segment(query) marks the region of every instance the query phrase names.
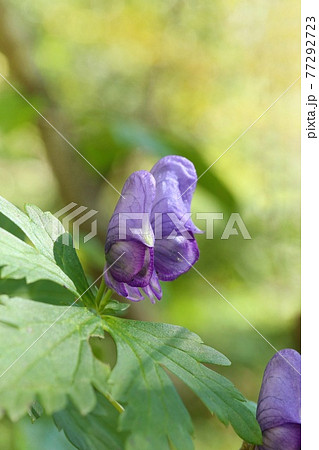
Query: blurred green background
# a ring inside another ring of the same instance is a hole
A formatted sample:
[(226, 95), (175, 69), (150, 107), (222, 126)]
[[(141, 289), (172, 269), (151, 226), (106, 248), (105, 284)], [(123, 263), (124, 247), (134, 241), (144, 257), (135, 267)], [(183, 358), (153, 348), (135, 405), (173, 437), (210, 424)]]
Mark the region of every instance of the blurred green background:
[[(223, 1), (219, 0), (107, 0), (0, 0), (0, 72), (14, 84), (119, 191), (131, 171), (150, 168), (157, 159), (166, 154), (180, 154), (192, 159), (199, 175), (222, 154), (229, 146), (299, 75), (299, 39), (300, 3), (294, 0)], [(300, 87), (299, 82), (199, 180), (192, 207), (193, 212), (224, 212), (224, 221), (215, 221), (215, 239), (207, 241), (202, 234), (198, 239), (201, 255), (196, 267), (276, 348), (292, 347), (299, 350), (300, 244), (300, 189), (299, 185)], [(27, 201), (53, 213), (72, 201), (98, 211), (99, 236), (81, 246), (80, 257), (92, 280), (101, 273), (103, 266), (103, 244), (108, 220), (119, 195), (87, 164), (0, 78), (0, 194), (21, 208)], [(233, 366), (220, 370), (251, 400), (256, 401), (264, 368), (274, 351), (194, 270), (172, 283), (163, 285), (164, 295), (161, 302), (151, 306), (148, 301), (131, 306), (129, 317), (173, 323), (184, 326), (201, 335), (204, 341), (227, 355)], [(27, 418), (16, 424), (10, 424), (5, 418), (0, 423), (0, 449), (5, 450), (71, 449), (63, 434), (55, 430), (49, 418), (38, 420), (33, 426)], [(178, 386), (194, 420), (196, 450), (240, 448), (241, 442), (232, 429), (223, 427), (184, 386)], [(220, 237), (231, 212), (240, 212), (252, 239), (244, 240), (240, 234), (223, 241)]]

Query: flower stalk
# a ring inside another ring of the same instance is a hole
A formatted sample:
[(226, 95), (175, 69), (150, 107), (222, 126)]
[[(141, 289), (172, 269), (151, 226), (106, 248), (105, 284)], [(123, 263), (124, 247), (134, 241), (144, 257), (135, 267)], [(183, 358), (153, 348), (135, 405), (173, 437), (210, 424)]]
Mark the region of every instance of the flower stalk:
[(104, 310), (106, 306), (109, 302), (111, 298), (113, 292), (112, 290), (107, 288), (104, 278), (103, 277), (94, 301), (95, 305), (95, 308), (98, 314), (101, 314)]
[(111, 295), (112, 297), (113, 291), (110, 289), (108, 289), (105, 294), (102, 298), (98, 306), (98, 312), (101, 313), (103, 312), (106, 306), (109, 302), (111, 299)]
[(106, 289), (106, 286), (105, 281), (103, 276), (97, 293), (97, 294), (95, 298), (95, 305), (98, 309), (99, 303), (100, 305), (101, 299), (102, 299)]

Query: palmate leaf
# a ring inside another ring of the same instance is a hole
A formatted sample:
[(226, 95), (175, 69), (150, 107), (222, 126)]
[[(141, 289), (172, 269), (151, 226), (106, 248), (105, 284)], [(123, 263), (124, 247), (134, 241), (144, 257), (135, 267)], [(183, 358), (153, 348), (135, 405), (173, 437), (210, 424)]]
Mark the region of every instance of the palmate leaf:
[[(0, 297), (0, 411), (7, 413), (12, 420), (16, 420), (29, 411), (35, 399), (39, 402), (47, 414), (57, 413), (57, 422), (74, 445), (81, 449), (99, 450), (98, 442), (106, 438), (106, 432), (110, 441), (118, 439), (117, 444), (110, 444), (110, 449), (121, 448), (138, 450), (142, 448), (169, 449), (171, 444), (178, 449), (192, 449), (192, 424), (189, 415), (164, 367), (187, 383), (209, 408), (225, 423), (231, 422), (237, 433), (246, 441), (260, 443), (260, 431), (254, 415), (246, 405), (245, 400), (230, 382), (200, 363), (227, 365), (229, 361), (222, 354), (203, 344), (198, 336), (183, 328), (170, 325), (133, 321), (110, 316), (99, 317), (85, 308), (56, 306), (19, 298)], [(113, 336), (118, 350), (118, 361), (111, 374), (109, 368), (95, 358), (88, 342), (90, 336), (103, 337), (103, 328)], [(125, 410), (120, 416), (118, 425), (117, 413), (111, 409), (109, 403), (100, 398), (96, 407), (96, 390), (125, 404)], [(76, 432), (86, 420), (90, 433), (84, 427), (82, 435)], [(123, 441), (127, 432), (129, 438)], [(81, 416), (90, 413), (85, 419)], [(75, 406), (68, 403), (69, 398)]]
[(158, 450), (169, 449), (171, 444), (178, 449), (193, 449), (191, 438), (192, 425), (188, 414), (170, 379), (162, 367), (164, 367), (177, 376), (189, 386), (212, 412), (226, 425), (230, 422), (238, 435), (248, 442), (261, 443), (261, 432), (254, 415), (246, 404), (246, 400), (228, 380), (202, 364), (207, 363), (222, 365), (229, 365), (228, 359), (213, 349), (204, 345), (198, 336), (183, 328), (166, 324), (142, 322), (109, 317), (105, 317), (105, 328), (113, 337), (117, 345), (118, 359), (109, 379), (109, 388), (114, 398), (125, 404), (126, 408), (120, 419), (120, 430), (129, 431), (130, 435), (125, 448), (131, 449), (150, 448)]
[(41, 303), (19, 298), (9, 298), (5, 296), (0, 296), (0, 409), (7, 413), (12, 420), (17, 420), (26, 413), (34, 400), (38, 400), (48, 415), (65, 408), (69, 396), (83, 415), (89, 412), (95, 407), (96, 398), (93, 386), (99, 390), (105, 392), (106, 380), (109, 373), (109, 368), (94, 357), (88, 340), (91, 335), (103, 337), (103, 330), (101, 326), (101, 319), (85, 308), (58, 306)]
[(47, 279), (64, 286), (76, 295), (78, 295), (77, 289), (71, 279), (53, 262), (41, 254), (33, 247), (29, 245), (7, 232), (6, 230), (0, 229), (0, 266), (4, 266), (1, 270), (1, 278), (10, 278), (15, 279), (26, 278), (27, 283), (31, 283), (43, 279)]
[(111, 403), (101, 394), (97, 392), (97, 403), (93, 411), (86, 416), (80, 415), (75, 407), (70, 402), (64, 410), (54, 414), (53, 418), (58, 429), (63, 430), (66, 436), (75, 447), (80, 450), (120, 450), (124, 449), (126, 435), (117, 431), (118, 425), (119, 413)]
[(0, 212), (18, 226), (33, 243), (34, 247), (24, 242), (4, 229), (0, 228), (0, 267), (4, 266), (1, 271), (1, 278), (26, 278), (28, 284), (43, 279), (50, 280), (65, 287), (77, 296), (84, 293), (84, 298), (93, 298), (93, 293), (89, 290), (89, 286), (73, 245), (71, 236), (66, 232), (58, 219), (48, 212), (43, 212), (35, 206), (26, 205), (26, 214), (21, 211), (5, 199), (0, 196)]

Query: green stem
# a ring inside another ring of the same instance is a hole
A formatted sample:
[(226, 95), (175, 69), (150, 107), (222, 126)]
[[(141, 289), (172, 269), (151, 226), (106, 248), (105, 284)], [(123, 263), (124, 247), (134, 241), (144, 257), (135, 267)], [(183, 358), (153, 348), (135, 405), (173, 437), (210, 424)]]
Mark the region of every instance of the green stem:
[(124, 409), (122, 405), (120, 404), (109, 395), (107, 394), (105, 394), (106, 399), (116, 408), (119, 413), (123, 413), (124, 411)]
[(102, 312), (105, 308), (105, 307), (110, 300), (113, 292), (111, 289), (108, 289), (103, 297), (100, 302), (98, 306), (99, 310), (99, 312)]
[(106, 287), (104, 279), (104, 277), (103, 276), (97, 293), (97, 294), (95, 298), (95, 305), (98, 307), (104, 294)]

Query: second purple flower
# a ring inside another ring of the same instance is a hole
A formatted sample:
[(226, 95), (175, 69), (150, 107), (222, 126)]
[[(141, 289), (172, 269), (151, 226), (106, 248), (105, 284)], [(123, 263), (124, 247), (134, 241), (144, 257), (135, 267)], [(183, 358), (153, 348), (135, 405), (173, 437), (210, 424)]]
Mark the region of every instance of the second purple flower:
[(134, 301), (142, 300), (147, 295), (153, 303), (162, 296), (159, 280), (166, 281), (171, 281), (189, 270), (199, 257), (199, 250), (193, 234), (201, 232), (193, 223), (190, 217), (191, 200), (196, 186), (197, 176), (193, 164), (185, 158), (171, 155), (163, 158), (157, 162), (150, 172), (144, 171), (134, 172), (127, 180), (122, 191), (122, 196), (118, 202), (109, 224), (105, 246), (106, 262), (105, 283), (112, 289), (122, 296)]
[(269, 362), (265, 370), (257, 406), (257, 419), (260, 425), (263, 436), (263, 446), (256, 447), (260, 450), (300, 450), (301, 446), (301, 356), (297, 351), (290, 349), (283, 349), (275, 354)]

